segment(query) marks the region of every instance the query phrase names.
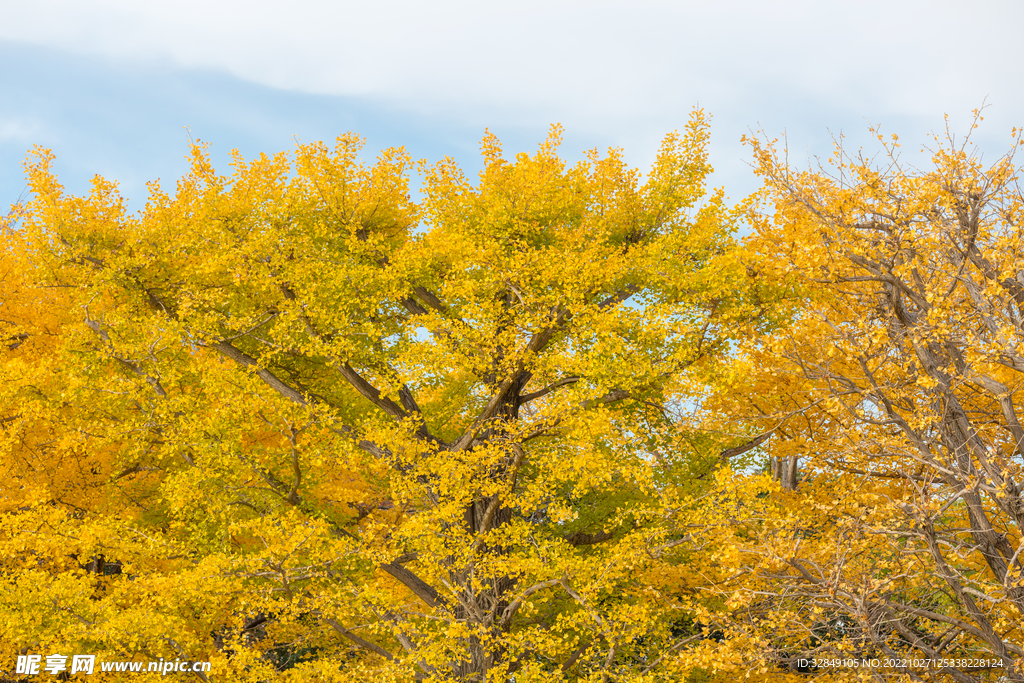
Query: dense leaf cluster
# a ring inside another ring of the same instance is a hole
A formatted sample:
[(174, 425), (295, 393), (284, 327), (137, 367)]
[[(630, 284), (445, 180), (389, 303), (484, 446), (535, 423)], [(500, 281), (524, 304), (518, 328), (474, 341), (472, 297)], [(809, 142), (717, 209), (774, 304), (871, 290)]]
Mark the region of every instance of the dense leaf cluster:
[[(364, 164), (354, 135), (247, 162), (236, 155), (231, 176), (218, 175), (200, 146), (172, 195), (153, 182), (145, 210), (129, 215), (115, 185), (97, 177), (87, 197), (65, 195), (42, 149), (27, 164), (33, 197), (4, 219), (0, 259), (0, 648), (9, 653), (90, 653), (107, 660), (209, 659), (216, 681), (488, 681), (951, 680), (1024, 681), (1023, 437), (1015, 399), (1024, 369), (1024, 205), (1011, 155), (986, 167), (965, 148), (940, 143), (929, 172), (902, 168), (894, 145), (883, 169), (837, 150), (835, 171), (795, 171), (764, 141), (751, 142), (766, 188), (734, 209), (706, 188), (708, 124), (698, 110), (683, 133), (668, 136), (648, 174), (628, 168), (617, 149), (570, 166), (558, 157), (559, 127), (535, 153), (507, 160), (491, 135), (483, 140), (484, 169), (474, 183), (450, 159), (417, 166), (401, 148)], [(826, 669), (814, 660), (890, 660), (891, 667)], [(408, 179), (417, 171), (423, 178), (422, 201), (412, 201)]]

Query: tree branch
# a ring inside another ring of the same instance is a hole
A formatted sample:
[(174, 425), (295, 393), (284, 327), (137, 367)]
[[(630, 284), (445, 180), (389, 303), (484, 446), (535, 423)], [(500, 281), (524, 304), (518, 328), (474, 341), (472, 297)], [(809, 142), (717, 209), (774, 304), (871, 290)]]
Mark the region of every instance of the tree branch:
[(396, 657), (380, 646), (366, 640), (347, 629), (334, 619), (324, 616), (318, 612), (325, 623), (341, 635), (360, 647), (371, 651), (389, 660), (393, 661)]
[(519, 400), (521, 405), (542, 397), (558, 388), (579, 382), (582, 378), (578, 376), (570, 376), (557, 381), (537, 391), (521, 396)]
[(379, 565), (379, 567), (401, 583), (432, 608), (446, 607), (446, 601), (436, 590), (403, 565), (394, 562)]

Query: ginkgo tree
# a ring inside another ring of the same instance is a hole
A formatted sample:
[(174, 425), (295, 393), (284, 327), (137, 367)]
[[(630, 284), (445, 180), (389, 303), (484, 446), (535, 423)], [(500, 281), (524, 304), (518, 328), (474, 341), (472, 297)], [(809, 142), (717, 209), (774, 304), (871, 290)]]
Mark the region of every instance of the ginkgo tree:
[(33, 196), (5, 225), (0, 267), (0, 413), (4, 471), (0, 484), (0, 644), (6, 651), (90, 653), (113, 659), (210, 659), (214, 678), (226, 680), (659, 680), (682, 647), (703, 638), (690, 603), (680, 598), (714, 569), (689, 544), (685, 519), (731, 456), (757, 445), (743, 437), (696, 437), (665, 416), (712, 380), (735, 335), (766, 319), (763, 292), (736, 255), (735, 218), (719, 192), (707, 194), (707, 122), (697, 111), (682, 135), (669, 135), (647, 175), (630, 168), (616, 149), (571, 165), (558, 158), (558, 127), (536, 153), (507, 160), (493, 135), (483, 140), (484, 169), (473, 183), (451, 159), (423, 166), (422, 202), (410, 198), (409, 176), (417, 167), (402, 149), (386, 150), (372, 166), (361, 161), (355, 135), (249, 161), (235, 155), (231, 176), (218, 175), (203, 147), (193, 147), (191, 170), (170, 193), (154, 182), (145, 209), (130, 215), (114, 184), (97, 177), (88, 196), (67, 195), (52, 172), (52, 154), (39, 149), (27, 167)]
[[(848, 153), (840, 139), (828, 167), (794, 169), (770, 140), (752, 139), (757, 169), (766, 182), (761, 204), (748, 203), (755, 232), (746, 245), (752, 275), (791, 289), (789, 322), (743, 342), (731, 380), (704, 403), (710, 424), (732, 420), (760, 425), (776, 482), (744, 497), (745, 515), (728, 541), (742, 570), (705, 587), (726, 597), (725, 608), (702, 613), (723, 629), (724, 641), (758, 641), (761, 651), (730, 649), (737, 659), (818, 680), (1024, 681), (1024, 438), (1019, 415), (1024, 377), (1024, 206), (1014, 154), (1022, 143), (1015, 130), (1009, 154), (985, 164), (968, 139), (936, 138), (927, 167), (917, 169), (902, 156), (899, 141), (878, 136), (883, 149), (876, 159)], [(722, 532), (709, 524), (701, 534)]]

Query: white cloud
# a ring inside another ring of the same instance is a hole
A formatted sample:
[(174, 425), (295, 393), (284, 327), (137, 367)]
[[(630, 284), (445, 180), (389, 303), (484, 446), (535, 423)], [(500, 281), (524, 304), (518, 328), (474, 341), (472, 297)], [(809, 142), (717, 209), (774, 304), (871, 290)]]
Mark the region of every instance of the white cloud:
[(999, 109), (1022, 112), (1024, 99), (1015, 84), (1024, 81), (1018, 28), (1024, 25), (1024, 4), (1012, 0), (965, 3), (940, 0), (869, 0), (850, 2), (738, 0), (733, 2), (522, 0), (515, 2), (380, 0), (373, 3), (259, 0), (38, 0), (6, 5), (0, 37), (121, 59), (160, 61), (179, 66), (218, 69), (260, 84), (315, 93), (366, 97), (458, 117), (480, 109), (509, 118), (541, 112), (600, 129), (611, 124), (657, 117), (661, 111), (690, 107), (697, 99), (721, 107), (788, 107), (787, 98), (806, 96), (831, 108), (848, 109), (862, 116), (937, 114), (974, 108), (986, 94)]
[[(850, 0), (846, 2), (817, 0), (505, 0), (330, 0), (0, 0), (0, 38), (110, 60), (117, 68), (96, 76), (114, 78), (137, 66), (131, 77), (160, 79), (169, 72), (202, 68), (286, 91), (355, 97), (366, 111), (398, 112), (409, 136), (439, 126), (460, 131), (458, 144), (465, 153), (487, 125), (513, 146), (538, 140), (548, 122), (564, 122), (569, 136), (566, 155), (579, 153), (581, 146), (623, 145), (631, 162), (643, 168), (652, 160), (662, 134), (684, 124), (689, 109), (699, 102), (713, 116), (711, 156), (716, 182), (737, 198), (758, 186), (739, 136), (761, 125), (771, 137), (787, 133), (793, 160), (831, 152), (828, 130), (846, 132), (848, 147), (871, 143), (865, 132), (870, 121), (910, 142), (926, 142), (929, 131), (941, 130), (947, 112), (954, 132), (966, 131), (971, 110), (988, 98), (987, 125), (974, 136), (990, 154), (1004, 152), (1011, 126), (1024, 126), (1024, 43), (1018, 38), (1024, 22), (1024, 2), (1013, 0)], [(109, 102), (109, 115), (74, 93), (41, 89), (37, 94), (73, 117), (77, 108), (97, 125), (150, 127), (145, 103)], [(210, 97), (173, 110), (176, 127), (198, 119), (188, 106), (235, 107)], [(210, 120), (242, 122), (259, 110), (258, 104), (243, 111), (219, 111)], [(297, 119), (282, 105), (273, 125), (294, 133)], [(7, 102), (0, 114), (31, 119), (16, 103)], [(338, 110), (297, 97), (295, 106), (323, 106), (320, 116)], [(112, 134), (103, 144), (116, 148), (121, 137)], [(326, 125), (317, 134), (330, 136), (338, 132)], [(30, 135), (15, 125), (8, 135)], [(46, 118), (48, 133), (62, 129)], [(120, 98), (132, 98), (131, 93), (113, 88)]]
[(23, 143), (30, 142), (41, 132), (42, 126), (37, 122), (32, 120), (13, 118), (15, 119), (0, 118), (0, 142), (10, 142)]

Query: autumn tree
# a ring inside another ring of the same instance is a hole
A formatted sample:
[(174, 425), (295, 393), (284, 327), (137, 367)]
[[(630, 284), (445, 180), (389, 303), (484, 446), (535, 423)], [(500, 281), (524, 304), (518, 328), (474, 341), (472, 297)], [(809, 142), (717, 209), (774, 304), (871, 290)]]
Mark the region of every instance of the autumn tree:
[[(617, 149), (570, 166), (557, 157), (558, 127), (534, 155), (505, 159), (493, 135), (483, 141), (484, 169), (472, 183), (450, 159), (423, 167), (423, 202), (410, 199), (411, 160), (402, 149), (386, 150), (372, 167), (359, 161), (360, 139), (344, 135), (333, 150), (319, 143), (248, 162), (236, 155), (231, 176), (218, 175), (200, 146), (172, 195), (153, 182), (146, 209), (129, 215), (113, 183), (97, 178), (88, 197), (66, 195), (51, 170), (52, 155), (40, 149), (28, 167), (33, 196), (4, 234), (0, 385), (3, 446), (1, 640), (6, 650), (97, 652), (112, 657), (209, 659), (232, 680), (518, 680), (656, 680), (682, 646), (702, 639), (701, 627), (679, 597), (699, 575), (700, 554), (687, 552), (682, 515), (733, 454), (752, 448), (743, 433), (695, 438), (665, 416), (707, 382), (737, 331), (761, 319), (760, 295), (734, 254), (733, 223), (721, 193), (705, 193), (707, 124), (698, 111), (682, 136), (670, 134), (646, 177), (626, 165)], [(122, 573), (108, 578), (83, 569), (117, 561)]]
[[(826, 680), (1024, 681), (1024, 496), (1024, 434), (1018, 416), (1024, 379), (1024, 203), (1012, 154), (1022, 142), (1016, 130), (1010, 154), (986, 165), (967, 140), (936, 139), (928, 169), (916, 169), (901, 159), (899, 141), (882, 139), (882, 161), (851, 155), (838, 144), (827, 169), (795, 170), (768, 140), (752, 140), (759, 172), (766, 182), (763, 208), (751, 211), (757, 231), (751, 242), (751, 277), (770, 279), (792, 291), (791, 323), (745, 345), (744, 374), (714, 403), (720, 419), (751, 420), (765, 436), (776, 482), (763, 486), (767, 496), (748, 498), (747, 518), (733, 538), (744, 578), (718, 582), (717, 590), (732, 601), (714, 618), (733, 639), (760, 638), (762, 653), (748, 660)], [(808, 659), (879, 658), (883, 666), (836, 670), (799, 664)]]

